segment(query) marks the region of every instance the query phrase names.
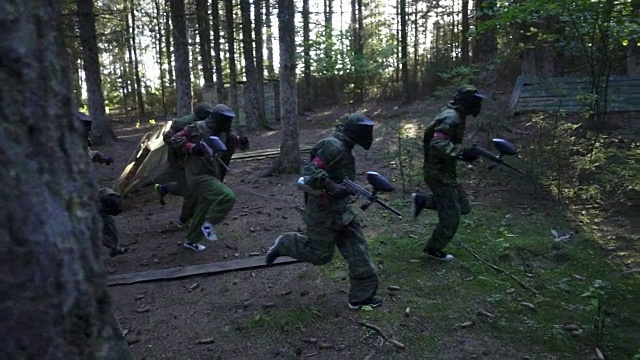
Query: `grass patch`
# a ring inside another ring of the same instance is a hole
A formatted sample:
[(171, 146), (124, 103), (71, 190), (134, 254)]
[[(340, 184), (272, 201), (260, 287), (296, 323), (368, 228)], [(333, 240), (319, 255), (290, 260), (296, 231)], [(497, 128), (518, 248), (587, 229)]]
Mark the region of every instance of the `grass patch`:
[(259, 331), (263, 334), (275, 334), (274, 330), (281, 333), (295, 332), (300, 331), (319, 322), (323, 315), (319, 310), (313, 307), (302, 308), (296, 307), (291, 308), (275, 309), (270, 309), (249, 319), (243, 321), (236, 326), (236, 330), (244, 332), (248, 332)]
[[(399, 222), (372, 209), (364, 213), (365, 223), (377, 225), (366, 228), (372, 256), (380, 267), (381, 295), (387, 300), (381, 311), (363, 312), (362, 318), (370, 320), (394, 333), (396, 338), (408, 344), (405, 355), (410, 357), (445, 351), (442, 339), (478, 339), (467, 343), (467, 353), (480, 355), (487, 348), (487, 339), (517, 350), (517, 354), (538, 358), (547, 354), (564, 358), (589, 358), (597, 345), (609, 358), (631, 359), (639, 352), (640, 336), (638, 315), (640, 311), (640, 289), (637, 278), (625, 276), (617, 265), (606, 260), (607, 256), (588, 231), (582, 229), (568, 242), (555, 242), (550, 235), (550, 227), (571, 228), (562, 214), (520, 214), (510, 209), (475, 209), (473, 213), (464, 217), (457, 236), (447, 249), (456, 255), (456, 261), (448, 264), (422, 259), (421, 252), (435, 222), (435, 214), (424, 213), (416, 223), (409, 220)], [(322, 270), (329, 278), (347, 266), (337, 256), (333, 263)], [(474, 257), (467, 248), (483, 259), (512, 275), (501, 274)], [(400, 286), (400, 291), (387, 290), (388, 285)], [(466, 328), (460, 325), (469, 320), (475, 324)], [(401, 211), (409, 213), (407, 205)]]

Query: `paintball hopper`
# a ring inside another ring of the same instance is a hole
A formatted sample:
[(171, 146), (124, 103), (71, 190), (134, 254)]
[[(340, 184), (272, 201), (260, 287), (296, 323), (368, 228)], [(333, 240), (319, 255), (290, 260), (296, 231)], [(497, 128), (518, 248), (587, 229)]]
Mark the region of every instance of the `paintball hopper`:
[(220, 138), (216, 136), (210, 136), (207, 138), (203, 139), (203, 142), (212, 150), (217, 153), (222, 153), (226, 151), (227, 149), (226, 145), (222, 142)]
[(374, 196), (377, 192), (393, 192), (394, 188), (392, 184), (383, 176), (376, 172), (370, 171), (366, 173), (367, 175), (367, 180), (369, 184), (373, 187), (373, 192)]
[(504, 161), (503, 158), (506, 155), (517, 155), (517, 150), (511, 143), (504, 139), (498, 138), (493, 138), (492, 142), (495, 148), (498, 150), (499, 154), (498, 157), (489, 151), (475, 144), (473, 146), (479, 156), (481, 156), (495, 163), (495, 164), (490, 166), (489, 170), (493, 169), (497, 165), (503, 165), (519, 173), (522, 173), (522, 171), (512, 166)]

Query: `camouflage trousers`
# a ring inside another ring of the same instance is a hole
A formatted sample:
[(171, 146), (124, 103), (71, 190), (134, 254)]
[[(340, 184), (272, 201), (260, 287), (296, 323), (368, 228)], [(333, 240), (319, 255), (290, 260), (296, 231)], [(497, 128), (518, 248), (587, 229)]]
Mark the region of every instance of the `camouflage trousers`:
[(189, 193), (186, 197), (191, 197), (194, 201), (195, 206), (193, 214), (189, 222), (187, 237), (187, 242), (198, 243), (204, 238), (200, 228), (206, 220), (214, 225), (219, 224), (232, 208), (235, 202), (235, 195), (231, 189), (213, 177), (209, 177), (207, 181), (201, 181), (194, 184), (189, 188)]
[(418, 201), (422, 202), (426, 209), (436, 210), (438, 214), (438, 222), (430, 238), (427, 242), (425, 249), (443, 250), (454, 237), (459, 226), (461, 215), (467, 215), (470, 211), (470, 204), (466, 193), (461, 185), (453, 185), (438, 183), (427, 183), (432, 193), (424, 196), (419, 196)]
[(375, 266), (369, 256), (367, 242), (357, 221), (352, 221), (348, 224), (333, 228), (329, 226), (307, 226), (308, 237), (294, 232), (283, 234), (278, 247), (279, 255), (288, 256), (315, 265), (323, 265), (328, 263), (332, 260), (336, 246), (348, 264), (350, 281), (349, 302), (356, 302), (364, 301), (377, 294), (378, 284), (378, 278)]
[(102, 236), (102, 245), (110, 249), (116, 249), (119, 245), (118, 232), (115, 219), (112, 215), (101, 213), (103, 223)]

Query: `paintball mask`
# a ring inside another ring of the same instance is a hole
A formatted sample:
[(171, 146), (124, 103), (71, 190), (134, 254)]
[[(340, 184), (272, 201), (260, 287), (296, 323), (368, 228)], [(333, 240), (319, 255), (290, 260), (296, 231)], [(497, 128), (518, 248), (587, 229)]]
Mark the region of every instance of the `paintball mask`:
[(231, 108), (224, 104), (219, 104), (213, 107), (211, 115), (206, 121), (207, 126), (212, 129), (214, 129), (219, 133), (228, 133), (230, 130), (233, 118), (237, 115), (231, 110)]
[(343, 126), (342, 131), (344, 134), (357, 144), (367, 150), (371, 147), (373, 139), (373, 131), (374, 121), (359, 113), (355, 113), (348, 116)]
[(212, 113), (214, 108), (212, 105), (204, 103), (200, 103), (194, 107), (194, 114), (198, 119), (199, 120), (204, 120), (208, 118)]
[(464, 85), (457, 89), (455, 94), (453, 100), (455, 104), (463, 106), (467, 113), (475, 117), (478, 115), (482, 107), (482, 101), (484, 97), (478, 90), (475, 86), (468, 85)]

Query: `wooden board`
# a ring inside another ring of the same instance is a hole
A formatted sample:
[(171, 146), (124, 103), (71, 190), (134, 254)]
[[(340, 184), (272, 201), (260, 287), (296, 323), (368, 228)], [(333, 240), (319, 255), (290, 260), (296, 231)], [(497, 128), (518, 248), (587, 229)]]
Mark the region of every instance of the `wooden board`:
[[(280, 154), (280, 149), (263, 149), (265, 150), (260, 150), (240, 153), (236, 153), (232, 156), (232, 160), (244, 160), (260, 158), (267, 157), (272, 157), (276, 156)], [(312, 146), (303, 146), (300, 150), (301, 153), (309, 152), (312, 148)]]
[[(109, 276), (107, 282), (108, 286), (133, 284), (136, 283), (161, 280), (169, 280), (182, 278), (197, 275), (213, 275), (233, 271), (243, 270), (266, 267), (264, 256), (258, 256), (236, 260), (204, 264), (194, 265), (183, 267), (153, 270), (141, 272), (113, 275)], [(289, 257), (280, 257), (270, 266), (296, 263), (300, 261)]]

